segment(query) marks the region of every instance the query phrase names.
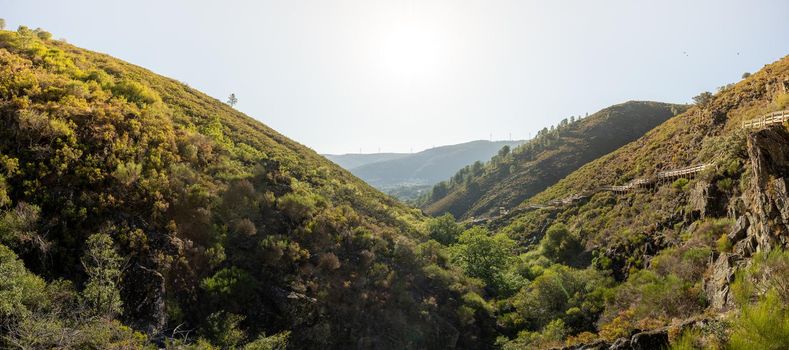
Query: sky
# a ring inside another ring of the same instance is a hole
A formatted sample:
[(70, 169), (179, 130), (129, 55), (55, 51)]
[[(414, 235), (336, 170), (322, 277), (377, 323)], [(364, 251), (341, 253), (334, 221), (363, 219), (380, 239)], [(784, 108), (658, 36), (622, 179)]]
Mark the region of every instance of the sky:
[(21, 25), (43, 28), (77, 46), (106, 53), (184, 82), (224, 102), (231, 92), (238, 96), (237, 108), (291, 138), (322, 153), (414, 152), (436, 146), (482, 139), (524, 139), (568, 116), (586, 114), (629, 100), (650, 100), (688, 104), (700, 91), (712, 91), (789, 54), (789, 0), (677, 0), (643, 1), (628, 0), (524, 1), (486, 0), (354, 0), (211, 1), (195, 0), (0, 0), (0, 15), (11, 29)]

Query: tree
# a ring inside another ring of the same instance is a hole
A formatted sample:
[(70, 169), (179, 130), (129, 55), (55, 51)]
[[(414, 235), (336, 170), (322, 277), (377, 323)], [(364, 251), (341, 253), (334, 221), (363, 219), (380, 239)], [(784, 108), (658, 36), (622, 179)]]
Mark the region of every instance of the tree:
[(693, 96), (693, 101), (694, 101), (696, 105), (703, 107), (707, 106), (712, 100), (713, 98), (713, 94), (709, 92), (705, 91), (694, 97)]
[(34, 30), (35, 33), (38, 38), (44, 41), (50, 40), (52, 38), (52, 34), (51, 33), (46, 31), (41, 28), (38, 28)]
[(4, 30), (5, 29), (6, 23), (4, 19), (0, 18), (0, 30)]
[(122, 270), (122, 259), (114, 249), (112, 239), (107, 233), (98, 233), (90, 236), (87, 241), (87, 249), (82, 259), (83, 266), (89, 278), (83, 292), (83, 299), (90, 308), (93, 314), (110, 319), (122, 312), (122, 303), (118, 286)]
[(429, 237), (445, 245), (454, 244), (463, 230), (461, 226), (457, 224), (454, 217), (450, 212), (439, 217), (432, 219), (428, 222), (428, 227), (427, 229)]
[(26, 242), (32, 243), (47, 244), (37, 232), (37, 228), (40, 215), (40, 207), (20, 201), (15, 208), (0, 214), (0, 244), (4, 244), (13, 248), (17, 247)]
[(586, 330), (593, 330), (594, 325), (603, 309), (606, 295), (614, 282), (612, 278), (606, 276), (596, 269), (576, 269), (559, 264), (553, 264), (520, 290), (512, 300), (513, 306), (531, 329), (539, 329), (558, 319), (562, 320), (573, 333)]
[(743, 79), (745, 79), (751, 76), (751, 73), (747, 72), (744, 72), (741, 77)]
[(511, 150), (509, 145), (505, 145), (500, 149), (498, 153), (499, 157), (503, 158), (509, 154)]
[(234, 107), (238, 102), (238, 100), (234, 93), (231, 93), (228, 99), (227, 103), (232, 107)]
[(541, 241), (540, 244), (544, 256), (556, 262), (567, 263), (574, 260), (583, 252), (583, 247), (578, 237), (570, 232), (564, 224), (558, 223), (549, 227)]
[[(12, 250), (1, 244), (0, 245), (0, 276), (4, 276), (0, 280), (0, 319), (20, 318), (30, 315), (32, 309), (44, 299), (45, 281), (26, 270), (22, 261), (16, 256)], [(4, 344), (1, 339), (0, 344)]]
[(442, 181), (434, 186), (432, 191), (431, 194), (431, 200), (435, 201), (440, 199), (444, 197), (448, 192), (448, 187), (446, 182)]
[(490, 235), (487, 229), (477, 226), (463, 232), (460, 236), (457, 244), (453, 246), (451, 250), (453, 259), (459, 266), (465, 270), (468, 275), (478, 278), (485, 282), (489, 287), (495, 290), (502, 289), (503, 285), (502, 273), (507, 265), (508, 261), (512, 258), (515, 246), (515, 242), (504, 234), (500, 233), (495, 235)]

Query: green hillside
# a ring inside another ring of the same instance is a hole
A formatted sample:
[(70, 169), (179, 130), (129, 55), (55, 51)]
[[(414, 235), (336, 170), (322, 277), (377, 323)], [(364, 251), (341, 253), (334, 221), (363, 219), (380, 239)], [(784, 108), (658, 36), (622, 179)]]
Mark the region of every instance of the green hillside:
[[(111, 57), (52, 40), (48, 32), (21, 27), (15, 32), (0, 30), (0, 348), (23, 349), (629, 349), (789, 349), (789, 55), (736, 83), (696, 97), (694, 107), (629, 101), (577, 121), (566, 121), (514, 150), (502, 149), (487, 163), (464, 168), (449, 181), (433, 189), (429, 212), (481, 216), (502, 205), (516, 209), (485, 222), (458, 223), (449, 215), (430, 218), (380, 192), (318, 154), (215, 99), (180, 83)], [(702, 164), (708, 165), (698, 172), (674, 171)]]
[[(697, 105), (648, 132), (645, 136), (584, 166), (537, 195), (529, 198), (520, 211), (494, 220), (487, 228), (512, 240), (522, 254), (512, 260), (509, 269), (500, 273), (502, 278), (517, 285), (510, 293), (499, 294), (497, 316), (504, 334), (509, 334), (508, 348), (548, 348), (576, 343), (605, 348), (617, 342), (621, 348), (661, 348), (671, 343), (682, 348), (783, 348), (789, 341), (789, 314), (781, 303), (787, 301), (786, 267), (789, 263), (789, 253), (785, 253), (789, 228), (786, 182), (789, 177), (789, 134), (785, 121), (759, 128), (744, 128), (741, 122), (789, 108), (789, 57), (785, 57), (740, 82), (720, 88), (717, 93), (696, 96)], [(699, 173), (654, 182), (660, 172), (699, 164), (712, 164)], [(600, 188), (609, 185), (623, 185), (635, 179), (644, 179), (650, 184), (619, 194)], [(573, 202), (540, 207), (550, 202), (576, 195)], [(519, 285), (518, 278), (530, 281)]]
[(48, 32), (21, 27), (17, 32), (0, 31), (0, 304), (0, 347), (99, 349), (123, 349), (191, 344), (197, 347), (268, 349), (286, 340), (292, 348), (431, 348), (451, 346), (477, 348), (493, 343), (490, 310), (479, 297), (482, 288), (423, 245), (425, 219), (417, 210), (401, 205), (310, 150), (219, 101), (181, 83), (111, 57), (52, 40)]
[(459, 218), (468, 218), (474, 216), (488, 216), (498, 211), (499, 207), (511, 208), (553, 184), (581, 166), (638, 138), (651, 129), (687, 108), (686, 106), (652, 102), (631, 101), (604, 109), (585, 118), (570, 122), (566, 119), (557, 126), (543, 129), (536, 138), (509, 152), (502, 152), (485, 165), (477, 164), (463, 168), (450, 179), (435, 186), (431, 193), (424, 199), (423, 210), (432, 215), (450, 213)]

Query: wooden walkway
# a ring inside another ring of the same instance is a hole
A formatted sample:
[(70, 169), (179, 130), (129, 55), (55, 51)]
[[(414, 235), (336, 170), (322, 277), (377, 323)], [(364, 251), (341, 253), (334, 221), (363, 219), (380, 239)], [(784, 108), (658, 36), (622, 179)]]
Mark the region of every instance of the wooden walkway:
[[(618, 194), (624, 194), (638, 189), (651, 187), (652, 185), (675, 180), (681, 178), (690, 178), (710, 167), (714, 166), (714, 163), (708, 163), (688, 167), (664, 171), (657, 173), (653, 178), (638, 178), (631, 181), (624, 185), (615, 186), (611, 185), (598, 187), (581, 193), (577, 193), (561, 199), (555, 199), (543, 204), (539, 203), (530, 204), (515, 208), (511, 211), (500, 208), (500, 217), (512, 213), (517, 213), (530, 210), (554, 208), (572, 204), (579, 201), (587, 198), (598, 192), (605, 191), (609, 191)], [(742, 128), (747, 129), (756, 129), (765, 127), (776, 124), (781, 124), (789, 122), (789, 110), (783, 110), (769, 113), (757, 118), (742, 122)], [(485, 223), (498, 217), (491, 217), (489, 218), (480, 218), (471, 220), (471, 224)]]
[(631, 181), (624, 185), (616, 186), (603, 186), (598, 189), (604, 191), (609, 191), (617, 193), (626, 193), (637, 189), (649, 187), (656, 183), (682, 178), (693, 177), (698, 173), (712, 166), (712, 163), (698, 165), (684, 168), (676, 169), (660, 172), (653, 178), (638, 178)]
[(651, 187), (652, 185), (680, 178), (690, 178), (710, 167), (714, 166), (713, 162), (699, 165), (660, 172), (653, 178), (639, 178), (631, 181), (624, 185), (618, 186), (604, 186), (600, 187), (580, 193), (576, 193), (561, 199), (555, 199), (543, 204), (529, 204), (512, 210), (512, 213), (538, 209), (543, 209), (554, 208), (569, 205), (579, 201), (590, 197), (597, 192), (606, 191), (622, 194), (638, 189)]
[(789, 110), (781, 110), (783, 111), (778, 111), (767, 114), (761, 117), (746, 121), (742, 122), (742, 128), (749, 129), (753, 129), (765, 127), (774, 124), (781, 124), (789, 121)]
[(658, 181), (669, 181), (674, 179), (692, 176), (714, 165), (712, 163), (708, 163), (695, 166), (667, 171), (661, 172), (657, 174)]
[(615, 186), (611, 185), (598, 188), (598, 191), (609, 191), (617, 193), (625, 193), (637, 189), (647, 187), (652, 184), (656, 182), (656, 181), (649, 179), (643, 178), (635, 179), (631, 181), (624, 185)]

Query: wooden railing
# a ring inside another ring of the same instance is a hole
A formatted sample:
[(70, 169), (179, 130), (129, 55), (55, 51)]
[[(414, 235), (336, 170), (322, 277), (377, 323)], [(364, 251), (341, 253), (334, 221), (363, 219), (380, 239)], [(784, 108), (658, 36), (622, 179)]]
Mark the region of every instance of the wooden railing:
[(707, 168), (712, 166), (714, 164), (708, 163), (709, 164), (704, 164), (691, 167), (661, 172), (657, 174), (658, 180), (675, 178), (695, 174), (702, 171)]
[[(597, 192), (604, 191), (610, 191), (616, 193), (625, 193), (638, 188), (646, 187), (658, 182), (672, 179), (692, 176), (714, 165), (713, 163), (708, 163), (689, 167), (659, 172), (655, 178), (639, 178), (631, 181), (624, 185), (615, 186), (611, 185), (599, 187), (579, 194), (577, 193), (564, 198), (552, 200), (544, 204), (531, 204), (513, 209), (512, 213), (527, 210), (541, 209), (571, 204), (577, 201), (588, 197)], [(758, 118), (742, 122), (742, 128), (760, 128), (775, 124), (789, 122), (789, 110), (783, 110), (766, 114)], [(490, 220), (488, 219), (478, 219), (474, 222), (480, 222)], [(510, 212), (500, 209), (501, 214)]]
[(630, 191), (634, 189), (645, 187), (655, 182), (653, 179), (645, 178), (638, 178), (640, 179), (635, 179), (631, 181), (624, 185), (616, 186), (603, 186), (598, 189), (604, 191), (609, 191), (618, 193), (622, 193)]
[(783, 123), (789, 121), (789, 110), (783, 110), (770, 113), (758, 118), (742, 122), (742, 128), (761, 128), (770, 125)]
[(610, 186), (604, 186), (600, 187), (601, 192), (602, 191), (609, 191), (617, 193), (622, 193), (627, 191), (631, 188), (627, 185), (615, 186), (608, 185)]
[(523, 211), (553, 208), (572, 204), (589, 197), (598, 192), (604, 191), (608, 191), (620, 194), (626, 193), (635, 189), (647, 187), (651, 185), (662, 181), (676, 178), (687, 177), (694, 175), (714, 165), (712, 162), (700, 165), (660, 172), (653, 178), (638, 178), (631, 181), (624, 185), (616, 186), (603, 186), (582, 192), (573, 194), (566, 197), (552, 200), (543, 204), (539, 203), (534, 203), (515, 208), (510, 211), (502, 207), (499, 208), (499, 216), (486, 218), (471, 218), (470, 224), (481, 224), (510, 214), (519, 213)]

